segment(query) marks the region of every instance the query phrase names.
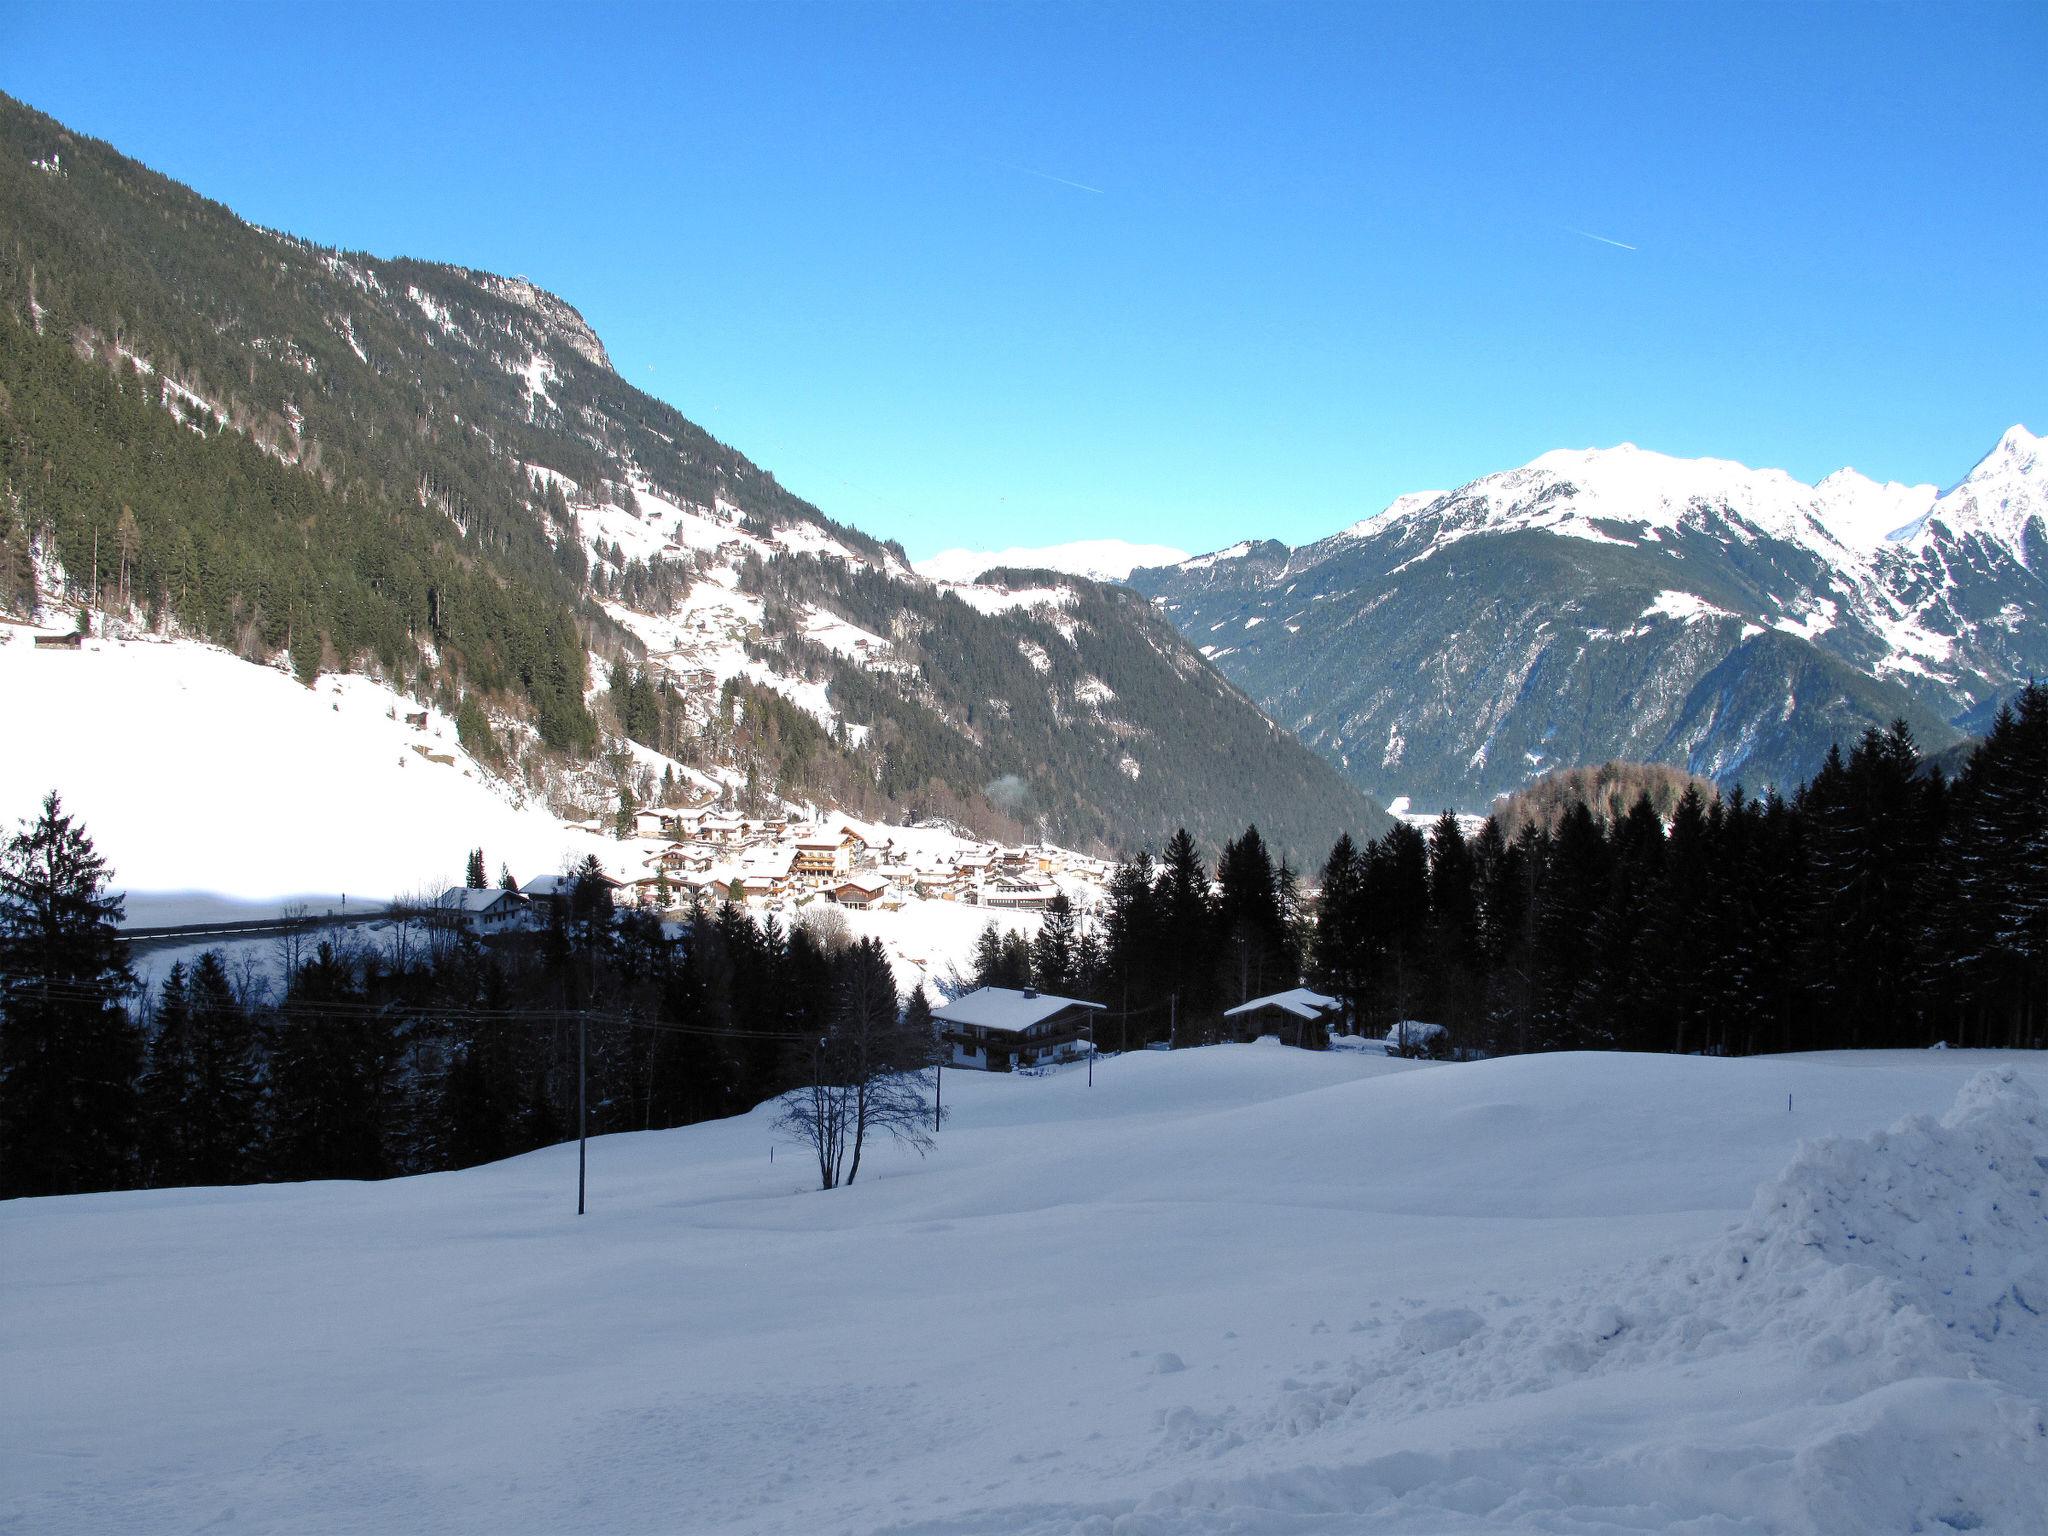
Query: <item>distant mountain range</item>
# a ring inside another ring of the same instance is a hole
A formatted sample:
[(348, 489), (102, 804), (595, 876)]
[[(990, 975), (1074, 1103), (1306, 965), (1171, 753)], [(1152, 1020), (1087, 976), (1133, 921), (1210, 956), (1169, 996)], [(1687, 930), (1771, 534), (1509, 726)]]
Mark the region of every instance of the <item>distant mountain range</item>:
[[(939, 817), (999, 836), (1042, 835), (1088, 851), (1157, 846), (1180, 824), (1211, 848), (1252, 822), (1299, 860), (1320, 858), (1340, 832), (1374, 833), (1388, 821), (1352, 784), (1266, 717), (1135, 593), (1071, 574), (921, 576), (898, 547), (831, 520), (734, 449), (616, 375), (603, 344), (573, 307), (523, 279), (316, 246), (261, 227), (3, 95), (0, 102), (0, 592), (0, 611), (63, 613), (89, 603), (298, 672), (369, 671), (463, 719), (463, 745), (501, 768), (507, 788), (591, 813), (655, 792), (671, 768), (693, 768), (743, 788), (893, 820)], [(154, 750), (202, 750), (233, 735), (195, 720), (192, 739)]]
[(1117, 539), (1093, 539), (1039, 547), (1016, 547), (1000, 551), (947, 550), (916, 563), (917, 571), (937, 581), (973, 582), (990, 570), (1009, 568), (1050, 570), (1105, 581), (1123, 581), (1138, 567), (1168, 564), (1188, 559), (1188, 551), (1169, 545), (1134, 543)]
[(1472, 809), (1554, 767), (1624, 758), (1672, 763), (1726, 784), (1791, 786), (1811, 775), (1832, 743), (1903, 716), (1931, 751), (1981, 729), (2002, 698), (2048, 670), (2048, 481), (2040, 439), (2016, 425), (1951, 489), (1876, 483), (1846, 468), (1809, 487), (1782, 471), (1620, 448), (1554, 452), (1451, 491), (1408, 494), (1379, 514), (1307, 546), (1256, 540), (1130, 576), (1219, 669), (1370, 793)]

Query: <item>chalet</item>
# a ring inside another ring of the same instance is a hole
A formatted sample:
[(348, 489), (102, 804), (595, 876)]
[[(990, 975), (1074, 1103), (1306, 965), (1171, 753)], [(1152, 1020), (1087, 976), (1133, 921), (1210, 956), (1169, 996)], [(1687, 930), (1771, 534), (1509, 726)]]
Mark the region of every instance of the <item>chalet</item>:
[(998, 1071), (1078, 1057), (1093, 1049), (1093, 1015), (1105, 1008), (1102, 1004), (1039, 993), (1035, 990), (983, 987), (932, 1011), (947, 1048), (946, 1065)]
[(881, 904), (888, 891), (887, 883), (879, 881), (846, 880), (830, 888), (828, 894), (836, 904), (850, 909), (865, 910)]
[(659, 835), (678, 840), (695, 835), (705, 818), (703, 808), (687, 807), (661, 807), (657, 813), (660, 827)]
[(1043, 881), (1029, 881), (1003, 876), (981, 884), (975, 894), (979, 905), (1014, 910), (1044, 910), (1058, 894), (1057, 887)]
[(700, 845), (678, 842), (671, 845), (659, 855), (657, 861), (662, 868), (672, 873), (695, 873), (709, 870), (714, 862), (714, 856), (711, 850)]
[(799, 839), (795, 844), (794, 859), (794, 872), (798, 877), (827, 881), (848, 875), (851, 871), (855, 848), (854, 841), (842, 832)]
[(33, 643), (36, 648), (80, 650), (83, 637), (82, 633), (75, 632), (66, 634), (41, 634), (34, 636)]
[(758, 851), (745, 862), (737, 872), (737, 879), (746, 898), (757, 899), (787, 894), (791, 886), (796, 856), (795, 850), (787, 847), (776, 847)]
[[(574, 907), (577, 888), (583, 878), (574, 874), (552, 874), (535, 878), (524, 885), (521, 893), (533, 906), (536, 916), (544, 917), (559, 907), (565, 915)], [(607, 874), (599, 873), (589, 877), (609, 893), (616, 893), (623, 883)]]
[(460, 929), (481, 937), (514, 931), (521, 927), (528, 908), (527, 898), (521, 893), (493, 888), (452, 887), (442, 893), (433, 904), (429, 920), (438, 926)]
[(673, 814), (653, 807), (635, 810), (633, 817), (633, 835), (644, 837), (661, 837), (665, 834)]
[(634, 879), (623, 885), (620, 892), (636, 906), (644, 909), (665, 910), (687, 905), (692, 888), (685, 878), (670, 874), (667, 870), (658, 868), (654, 872)]
[(1342, 1006), (1339, 999), (1302, 987), (1253, 999), (1225, 1011), (1223, 1017), (1229, 1021), (1242, 1041), (1269, 1034), (1277, 1036), (1284, 1043), (1311, 1049), (1322, 1049), (1327, 1046), (1329, 1025), (1342, 1019)]
[(724, 846), (733, 846), (751, 841), (756, 833), (755, 824), (750, 820), (725, 816), (705, 816), (700, 824), (697, 835), (703, 841)]

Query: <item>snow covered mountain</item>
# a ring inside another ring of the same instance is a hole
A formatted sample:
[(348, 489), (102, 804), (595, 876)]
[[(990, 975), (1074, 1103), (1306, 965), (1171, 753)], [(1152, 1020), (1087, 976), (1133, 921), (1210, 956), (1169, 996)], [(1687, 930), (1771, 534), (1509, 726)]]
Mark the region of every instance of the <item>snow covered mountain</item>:
[(1382, 513), (1308, 546), (1251, 543), (1131, 576), (1217, 666), (1370, 791), (1471, 807), (1559, 765), (1621, 757), (1673, 762), (1727, 784), (1794, 784), (1811, 774), (1830, 743), (1904, 716), (1931, 750), (1978, 729), (2015, 685), (2048, 671), (2048, 483), (2040, 439), (2017, 425), (1955, 487), (1880, 485), (1846, 468), (1809, 487), (1781, 470), (1671, 457), (1634, 447), (1556, 451), (1452, 491), (1405, 495)]
[(1039, 547), (1014, 547), (1000, 551), (947, 550), (916, 563), (918, 572), (937, 581), (973, 582), (989, 571), (999, 569), (1047, 570), (1105, 581), (1122, 581), (1137, 567), (1170, 564), (1186, 560), (1189, 552), (1169, 545), (1137, 543), (1116, 539), (1093, 539)]
[[(522, 278), (324, 248), (264, 229), (19, 104), (0, 98), (0, 205), (9, 208), (10, 239), (0, 251), (0, 612), (65, 622), (86, 606), (127, 630), (207, 641), (299, 677), (361, 673), (458, 724), (461, 747), (510, 794), (590, 817), (712, 779), (741, 799), (781, 797), (895, 822), (941, 819), (1009, 842), (1032, 836), (1101, 852), (1161, 842), (1181, 823), (1211, 846), (1256, 819), (1272, 842), (1305, 858), (1383, 821), (1377, 808), (1212, 670), (1141, 597), (1073, 575), (938, 581), (912, 570), (901, 548), (834, 521), (744, 455), (617, 376), (602, 342), (573, 307)], [(185, 750), (226, 749), (227, 734), (197, 731)]]

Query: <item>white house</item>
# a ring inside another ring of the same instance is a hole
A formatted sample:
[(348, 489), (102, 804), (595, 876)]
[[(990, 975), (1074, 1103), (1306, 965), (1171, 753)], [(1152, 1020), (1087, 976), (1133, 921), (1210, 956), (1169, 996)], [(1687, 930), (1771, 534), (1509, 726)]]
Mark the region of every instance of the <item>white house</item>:
[(1093, 1049), (1093, 1015), (1104, 1010), (1103, 1004), (1040, 993), (1032, 989), (983, 987), (932, 1010), (947, 1048), (947, 1065), (998, 1071), (1078, 1057)]
[(449, 927), (459, 927), (480, 937), (517, 930), (527, 910), (527, 902), (520, 893), (494, 888), (451, 887), (442, 893), (433, 906), (433, 921)]

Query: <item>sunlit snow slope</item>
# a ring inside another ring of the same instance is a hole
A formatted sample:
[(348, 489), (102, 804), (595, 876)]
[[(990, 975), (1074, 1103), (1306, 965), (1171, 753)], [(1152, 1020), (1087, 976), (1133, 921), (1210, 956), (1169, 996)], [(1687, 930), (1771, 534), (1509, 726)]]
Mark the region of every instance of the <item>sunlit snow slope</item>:
[(412, 1181), (77, 1197), (0, 1205), (0, 1345), (14, 1389), (0, 1395), (0, 1528), (42, 1532), (947, 1532), (1104, 1533), (2038, 1531), (2048, 1527), (2048, 1218), (2042, 1213), (2044, 1064), (1963, 1052), (1737, 1060), (1569, 1055), (1436, 1067), (1262, 1045), (1130, 1056), (1046, 1079), (947, 1074), (952, 1120), (929, 1159), (884, 1154), (852, 1189), (821, 1195), (767, 1114), (593, 1144), (591, 1215), (574, 1217), (574, 1147)]
[(536, 802), (518, 806), (458, 747), (454, 722), (431, 710), (422, 729), (406, 722), (421, 706), (358, 674), (324, 675), (310, 690), (279, 669), (254, 666), (223, 651), (191, 643), (86, 641), (79, 651), (37, 650), (26, 630), (0, 628), (0, 694), (24, 739), (0, 753), (0, 822), (9, 832), (53, 788), (85, 823), (123, 888), (157, 895), (139, 900), (131, 920), (186, 921), (190, 902), (164, 902), (162, 893), (203, 892), (260, 903), (306, 893), (363, 895), (378, 899), (459, 882), (469, 848), (483, 845), (493, 868), (507, 862), (521, 879), (558, 871), (590, 851), (614, 861), (618, 845), (566, 828)]

